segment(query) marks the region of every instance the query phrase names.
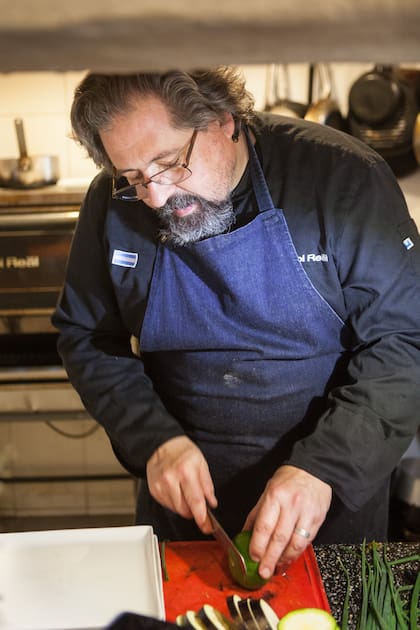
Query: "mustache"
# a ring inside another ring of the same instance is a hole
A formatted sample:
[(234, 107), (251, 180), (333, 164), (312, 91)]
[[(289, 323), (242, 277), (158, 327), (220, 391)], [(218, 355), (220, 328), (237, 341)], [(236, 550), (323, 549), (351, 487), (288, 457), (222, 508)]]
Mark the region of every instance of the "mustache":
[[(177, 209), (182, 209), (188, 207), (189, 205), (196, 204), (200, 207), (202, 207), (208, 204), (213, 205), (214, 202), (209, 201), (198, 195), (187, 193), (185, 194), (176, 194), (169, 198), (163, 206), (156, 208), (156, 212), (162, 216), (167, 216), (172, 213)], [(214, 204), (215, 206), (219, 204)]]

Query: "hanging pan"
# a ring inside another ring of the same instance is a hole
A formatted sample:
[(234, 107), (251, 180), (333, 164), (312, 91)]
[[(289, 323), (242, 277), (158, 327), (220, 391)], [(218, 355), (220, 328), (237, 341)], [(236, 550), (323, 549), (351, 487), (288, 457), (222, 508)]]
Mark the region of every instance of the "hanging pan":
[[(307, 109), (307, 105), (294, 101), (290, 99), (289, 82), (289, 70), (287, 64), (277, 65), (273, 64), (267, 68), (266, 91), (266, 106), (265, 110), (275, 114), (295, 118), (303, 118)], [(274, 101), (271, 100), (274, 94)]]
[(305, 119), (317, 123), (329, 126), (341, 130), (346, 130), (346, 123), (342, 115), (338, 104), (333, 93), (333, 82), (331, 69), (328, 64), (320, 63), (315, 66), (314, 71), (314, 91), (317, 95), (315, 100), (309, 106), (305, 115)]
[(418, 122), (419, 107), (414, 86), (398, 73), (397, 69), (392, 66), (386, 66), (376, 65), (373, 69), (359, 77), (351, 87), (349, 94), (349, 112), (348, 116), (350, 132), (377, 151), (389, 164), (396, 175), (401, 176), (417, 169), (419, 163), (418, 158), (419, 129)]

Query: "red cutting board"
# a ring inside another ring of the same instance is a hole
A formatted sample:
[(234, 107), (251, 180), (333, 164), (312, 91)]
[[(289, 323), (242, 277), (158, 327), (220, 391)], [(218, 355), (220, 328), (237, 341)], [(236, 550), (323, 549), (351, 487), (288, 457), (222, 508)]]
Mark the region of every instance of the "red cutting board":
[(281, 618), (291, 610), (307, 607), (315, 607), (324, 609), (330, 612), (330, 608), (312, 546), (308, 547), (302, 556), (292, 564), (284, 575), (276, 575), (259, 590), (251, 591), (243, 589), (234, 583), (230, 576), (225, 552), (216, 541), (195, 541), (165, 543), (165, 557), (168, 579), (163, 581), (163, 589), (167, 621), (175, 622), (176, 616), (190, 610), (198, 611), (204, 604), (209, 604), (230, 617), (226, 600), (228, 596), (237, 593), (240, 597), (264, 598)]

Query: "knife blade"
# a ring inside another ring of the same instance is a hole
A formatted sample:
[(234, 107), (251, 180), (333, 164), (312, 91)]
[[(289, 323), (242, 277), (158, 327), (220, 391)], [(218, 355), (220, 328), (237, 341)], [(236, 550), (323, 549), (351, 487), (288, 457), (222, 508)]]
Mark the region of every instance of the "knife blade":
[(207, 510), (213, 529), (213, 535), (215, 538), (227, 553), (230, 566), (237, 567), (245, 576), (247, 572), (246, 562), (244, 558), (232, 540), (228, 535), (210, 508), (208, 506)]

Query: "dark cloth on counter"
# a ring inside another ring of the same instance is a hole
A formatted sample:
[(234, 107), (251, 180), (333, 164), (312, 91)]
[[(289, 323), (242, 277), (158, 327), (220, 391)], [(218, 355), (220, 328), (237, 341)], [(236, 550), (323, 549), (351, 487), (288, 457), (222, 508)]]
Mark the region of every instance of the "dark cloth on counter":
[[(342, 322), (342, 356), (323, 394), (310, 401), (305, 421), (290, 429), (286, 448), (282, 442), (264, 456), (268, 461), (262, 475), (258, 463), (250, 461), (245, 481), (232, 479), (227, 498), (236, 497), (235, 505), (225, 503), (223, 521), (231, 534), (240, 529), (248, 510), (254, 505), (272, 472), (284, 462), (300, 467), (330, 484), (335, 494), (332, 507), (317, 540), (322, 543), (345, 541), (354, 542), (367, 538), (385, 539), (389, 478), (419, 424), (417, 412), (420, 401), (420, 246), (418, 232), (408, 213), (402, 194), (387, 165), (378, 155), (350, 136), (307, 122), (260, 114), (255, 126), (256, 148), (275, 209), (281, 207), (295, 252), (294, 263), (303, 269), (314, 290)], [(191, 431), (172, 401), (158, 396), (153, 374), (154, 352), (143, 361), (132, 353), (132, 338), (140, 338), (155, 263), (158, 228), (157, 217), (142, 202), (130, 203), (110, 200), (110, 179), (103, 172), (92, 183), (82, 208), (71, 251), (65, 284), (52, 322), (60, 331), (58, 348), (70, 378), (91, 415), (103, 425), (121, 462), (135, 475), (144, 478), (147, 459), (164, 441)], [(233, 195), (236, 217), (235, 231), (256, 220), (258, 205), (248, 168)], [(120, 251), (138, 255), (138, 264), (134, 268), (112, 264), (114, 254)], [(183, 533), (160, 532), (164, 538), (189, 537), (195, 526), (185, 521)], [(140, 494), (144, 506), (152, 499), (146, 497), (147, 485), (142, 482)], [(149, 522), (153, 510), (162, 511), (155, 503), (146, 513)], [(223, 506), (223, 483), (218, 502)], [(227, 444), (226, 467), (231, 465)], [(139, 509), (138, 522), (144, 517)], [(220, 472), (210, 470), (215, 478)]]

